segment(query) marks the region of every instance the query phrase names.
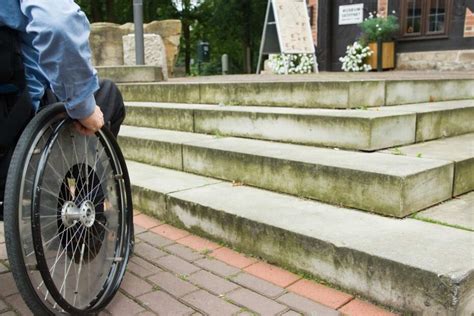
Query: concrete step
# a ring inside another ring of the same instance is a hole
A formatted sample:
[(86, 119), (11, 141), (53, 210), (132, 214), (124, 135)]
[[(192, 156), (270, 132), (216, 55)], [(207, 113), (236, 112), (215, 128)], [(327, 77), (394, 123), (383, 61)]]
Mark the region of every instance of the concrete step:
[(464, 76), (440, 78), (439, 76), (428, 79), (423, 77), (411, 76), (413, 78), (399, 79), (395, 74), (392, 79), (369, 78), (344, 75), (336, 77), (323, 74), (319, 76), (298, 77), (300, 81), (296, 81), (289, 79), (281, 79), (286, 81), (267, 80), (265, 76), (259, 76), (251, 79), (241, 78), (249, 81), (228, 81), (220, 77), (210, 81), (200, 82), (191, 81), (159, 83), (123, 84), (118, 85), (126, 101), (165, 102), (201, 104), (217, 104), (255, 106), (271, 106), (317, 108), (344, 108), (375, 107), (386, 105), (396, 105), (449, 100), (474, 99), (474, 79)]
[(218, 138), (207, 135), (165, 130), (123, 126), (119, 139), (123, 152), (128, 159), (231, 181), (235, 181), (270, 190), (313, 199), (391, 216), (403, 217), (437, 203), (451, 198), (453, 183), (453, 162), (421, 158), (390, 155), (382, 153), (362, 153), (238, 138)]
[(376, 109), (381, 112), (389, 112), (394, 111), (399, 112), (416, 113), (417, 117), (416, 138), (416, 142), (421, 142), (439, 138), (459, 135), (467, 133), (474, 132), (474, 100), (460, 100), (458, 101), (435, 102), (388, 107), (381, 107)]
[(110, 79), (116, 83), (145, 82), (158, 82), (163, 81), (163, 73), (161, 67), (153, 66), (147, 66), (99, 66), (95, 67), (98, 73), (100, 79)]
[(414, 218), (430, 222), (433, 222), (468, 230), (474, 232), (474, 190), (472, 192), (462, 195), (418, 213), (413, 216)]
[(208, 105), (141, 102), (128, 102), (126, 124), (136, 126), (158, 128), (219, 135), (224, 135), (311, 145), (370, 151), (414, 143), (416, 137), (420, 141), (461, 134), (474, 131), (474, 100), (460, 100), (425, 104), (375, 108), (371, 111), (357, 110), (306, 109), (288, 108)]
[(261, 190), (176, 171), (130, 162), (128, 164), (133, 185), (134, 203), (137, 209), (206, 237), (226, 243), (244, 252), (258, 256), (297, 272), (306, 273), (385, 305), (399, 309), (407, 314), (426, 315), (470, 315), (474, 308), (474, 233), (462, 230), (411, 219), (398, 220)]
[(453, 196), (457, 196), (470, 191), (474, 190), (474, 133), (464, 135), (412, 145), (384, 151), (382, 152), (398, 155), (404, 155), (412, 157), (418, 157), (449, 161), (454, 163), (454, 177)]

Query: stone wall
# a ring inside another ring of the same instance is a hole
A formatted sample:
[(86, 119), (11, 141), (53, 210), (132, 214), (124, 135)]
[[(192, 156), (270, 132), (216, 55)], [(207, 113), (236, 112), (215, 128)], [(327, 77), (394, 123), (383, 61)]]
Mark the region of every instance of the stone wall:
[(397, 54), (397, 70), (427, 70), (450, 71), (474, 70), (474, 50), (451, 50), (449, 51), (416, 52), (412, 53), (401, 53)]
[[(134, 25), (131, 23), (121, 25), (110, 23), (93, 23), (91, 26), (90, 43), (92, 52), (92, 60), (94, 65), (99, 66), (112, 66), (124, 64), (124, 56), (122, 39), (123, 35), (134, 34)], [(144, 33), (157, 34), (161, 36), (165, 45), (168, 69), (168, 73), (170, 76), (173, 74), (174, 66), (178, 57), (181, 32), (181, 22), (178, 20), (166, 20), (162, 21), (155, 21), (144, 25)]]

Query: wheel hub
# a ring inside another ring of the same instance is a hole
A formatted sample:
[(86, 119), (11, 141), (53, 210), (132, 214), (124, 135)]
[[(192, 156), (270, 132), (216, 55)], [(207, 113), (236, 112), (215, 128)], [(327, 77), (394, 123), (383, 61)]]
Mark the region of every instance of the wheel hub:
[(81, 222), (84, 226), (88, 227), (92, 227), (95, 222), (95, 218), (96, 214), (95, 209), (93, 202), (87, 200), (82, 203), (79, 208), (74, 202), (70, 201), (65, 202), (61, 210), (61, 218), (63, 223), (66, 227), (70, 227), (75, 225), (76, 223)]

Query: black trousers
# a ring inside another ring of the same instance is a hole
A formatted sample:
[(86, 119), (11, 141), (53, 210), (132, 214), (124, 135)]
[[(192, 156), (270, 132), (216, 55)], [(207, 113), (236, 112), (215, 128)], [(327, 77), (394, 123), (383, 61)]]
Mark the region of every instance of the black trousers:
[[(111, 131), (115, 137), (117, 137), (122, 123), (125, 117), (125, 108), (122, 96), (116, 85), (111, 80), (101, 80), (99, 89), (95, 94), (96, 103), (101, 109), (104, 115), (104, 120), (106, 125)], [(3, 220), (3, 199), (7, 174), (9, 165), (14, 148), (10, 148), (1, 152), (0, 153), (0, 220)], [(58, 101), (55, 95), (48, 91), (41, 102), (43, 107)], [(0, 102), (2, 102), (1, 97)]]

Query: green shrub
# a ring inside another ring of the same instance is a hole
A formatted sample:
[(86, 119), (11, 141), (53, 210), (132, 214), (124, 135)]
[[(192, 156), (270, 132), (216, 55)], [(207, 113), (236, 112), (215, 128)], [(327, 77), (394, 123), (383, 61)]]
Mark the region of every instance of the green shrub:
[(398, 32), (399, 28), (398, 18), (393, 15), (388, 15), (386, 18), (378, 14), (369, 13), (369, 17), (362, 22), (359, 26), (361, 27), (363, 34), (361, 38), (364, 44), (375, 42), (379, 40), (386, 41), (391, 41), (396, 33)]

